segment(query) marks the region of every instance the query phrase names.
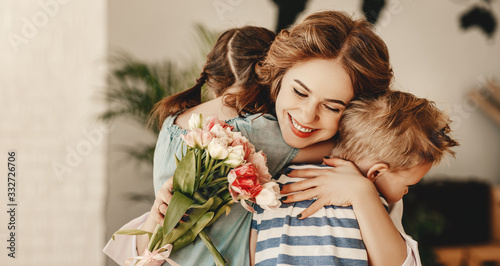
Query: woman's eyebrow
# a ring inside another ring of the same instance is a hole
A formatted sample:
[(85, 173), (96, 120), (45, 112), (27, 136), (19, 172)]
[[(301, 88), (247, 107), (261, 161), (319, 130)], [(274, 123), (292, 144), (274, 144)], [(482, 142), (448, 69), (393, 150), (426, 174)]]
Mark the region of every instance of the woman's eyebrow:
[[(297, 79), (294, 79), (294, 81), (300, 85), (304, 89), (309, 93), (311, 93), (311, 91), (304, 83)], [(346, 106), (346, 102), (345, 104), (343, 101), (335, 99), (325, 99), (325, 101), (335, 103), (340, 104), (344, 106)]]

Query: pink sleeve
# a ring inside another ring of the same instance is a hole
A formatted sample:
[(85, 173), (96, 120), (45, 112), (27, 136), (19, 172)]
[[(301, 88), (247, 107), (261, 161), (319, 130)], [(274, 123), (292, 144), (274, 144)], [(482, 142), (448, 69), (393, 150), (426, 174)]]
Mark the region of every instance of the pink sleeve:
[(407, 248), (407, 256), (405, 261), (401, 266), (422, 266), (419, 254), (418, 247), (418, 243), (414, 240), (410, 236), (406, 234), (402, 225), (403, 205), (402, 199), (397, 202), (389, 205), (389, 214), (391, 219), (405, 241)]
[[(103, 252), (120, 265), (123, 265), (126, 259), (137, 256), (136, 243), (136, 236), (128, 235), (116, 235), (114, 240), (111, 238), (106, 245), (103, 250)], [(150, 212), (148, 212), (134, 219), (123, 226), (119, 229), (138, 229), (146, 220)]]

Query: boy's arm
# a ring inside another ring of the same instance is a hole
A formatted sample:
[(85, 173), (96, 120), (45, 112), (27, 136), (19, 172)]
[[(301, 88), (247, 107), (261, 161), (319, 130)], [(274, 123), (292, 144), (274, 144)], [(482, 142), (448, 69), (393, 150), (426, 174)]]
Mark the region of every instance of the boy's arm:
[(406, 259), (407, 252), (406, 243), (399, 233), (381, 202), (374, 186), (373, 189), (369, 189), (361, 193), (359, 197), (353, 202), (353, 207), (368, 254), (370, 265), (403, 265)]
[(250, 232), (249, 243), (250, 260), (250, 264), (251, 266), (255, 265), (255, 256), (257, 240), (257, 230), (253, 229), (252, 228)]
[(403, 208), (403, 201), (402, 199), (397, 202), (389, 205), (389, 215), (395, 226), (405, 240), (407, 247), (407, 257), (403, 266), (422, 266), (418, 248), (418, 243), (411, 236), (407, 235), (404, 229), (402, 224)]

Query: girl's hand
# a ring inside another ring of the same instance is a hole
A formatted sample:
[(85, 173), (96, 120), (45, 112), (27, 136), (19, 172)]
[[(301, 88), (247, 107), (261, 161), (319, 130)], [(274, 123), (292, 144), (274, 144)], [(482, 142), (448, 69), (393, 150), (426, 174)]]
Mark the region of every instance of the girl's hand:
[(158, 191), (157, 194), (156, 198), (151, 209), (150, 215), (154, 220), (157, 224), (163, 225), (164, 216), (167, 210), (168, 205), (172, 197), (173, 179), (169, 178)]
[(377, 193), (373, 183), (363, 176), (356, 166), (351, 162), (336, 158), (323, 160), (327, 164), (336, 168), (314, 169), (298, 169), (294, 170), (287, 175), (291, 177), (309, 178), (292, 184), (285, 185), (281, 191), (282, 194), (297, 192), (296, 194), (290, 195), (282, 202), (287, 203), (313, 199), (318, 199), (298, 216), (299, 219), (304, 219), (313, 214), (324, 206), (330, 205), (345, 206), (350, 206), (355, 204), (360, 195), (364, 193)]

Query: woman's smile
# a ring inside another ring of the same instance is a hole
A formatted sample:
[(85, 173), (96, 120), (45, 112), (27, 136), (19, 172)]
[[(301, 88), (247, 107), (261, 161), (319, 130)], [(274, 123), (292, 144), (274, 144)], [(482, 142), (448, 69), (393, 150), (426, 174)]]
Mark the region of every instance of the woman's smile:
[(336, 60), (318, 59), (313, 59), (298, 63), (287, 71), (283, 77), (280, 90), (276, 100), (276, 113), (284, 141), (289, 145), (296, 148), (302, 148), (331, 138), (336, 134), (340, 117), (347, 104), (354, 96), (351, 80), (348, 74), (342, 66)]
[(292, 127), (292, 131), (299, 137), (305, 138), (310, 136), (316, 130), (314, 129), (303, 126), (298, 122), (289, 114), (288, 113), (291, 123)]

